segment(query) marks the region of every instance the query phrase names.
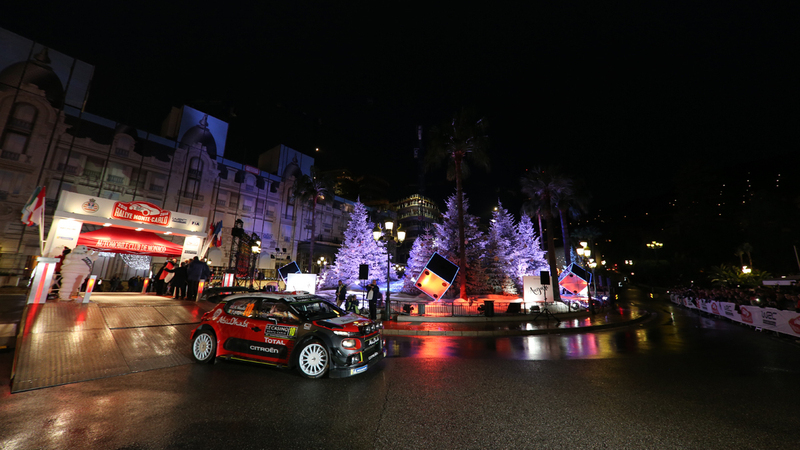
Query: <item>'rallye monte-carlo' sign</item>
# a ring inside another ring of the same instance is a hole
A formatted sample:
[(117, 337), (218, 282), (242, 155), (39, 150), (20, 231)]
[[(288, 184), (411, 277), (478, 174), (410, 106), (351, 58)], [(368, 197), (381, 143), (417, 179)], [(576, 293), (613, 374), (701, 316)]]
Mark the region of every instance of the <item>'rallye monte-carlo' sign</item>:
[(151, 203), (142, 201), (136, 201), (132, 202), (115, 202), (112, 214), (113, 218), (153, 224), (165, 226), (169, 224), (170, 215), (170, 211), (164, 210)]

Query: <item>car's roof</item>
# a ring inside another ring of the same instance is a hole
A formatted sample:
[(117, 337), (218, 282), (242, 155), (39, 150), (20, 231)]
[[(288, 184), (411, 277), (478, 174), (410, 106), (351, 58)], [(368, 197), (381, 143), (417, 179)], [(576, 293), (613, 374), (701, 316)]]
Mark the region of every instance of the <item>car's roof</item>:
[(261, 298), (275, 300), (283, 300), (289, 302), (295, 302), (299, 301), (325, 299), (314, 294), (311, 294), (306, 291), (294, 291), (268, 292), (254, 291), (244, 293), (231, 295), (224, 298), (224, 302), (228, 302), (234, 300), (242, 298)]

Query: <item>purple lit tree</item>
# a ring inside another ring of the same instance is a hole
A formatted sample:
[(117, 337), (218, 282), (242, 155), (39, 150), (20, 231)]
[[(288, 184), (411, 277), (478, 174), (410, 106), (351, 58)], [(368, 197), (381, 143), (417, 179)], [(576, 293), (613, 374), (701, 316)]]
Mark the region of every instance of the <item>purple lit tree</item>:
[(514, 257), (514, 261), (513, 276), (519, 292), (522, 292), (522, 276), (528, 276), (539, 275), (541, 271), (548, 267), (545, 251), (542, 250), (539, 236), (535, 232), (532, 221), (527, 215), (523, 215), (516, 228), (516, 249)]
[[(375, 225), (368, 218), (366, 207), (360, 201), (355, 203), (353, 211), (350, 216), (350, 220), (344, 233), (344, 240), (341, 248), (337, 251), (335, 263), (331, 265), (325, 276), (328, 281), (335, 283), (340, 279), (348, 285), (358, 285), (359, 265), (366, 263), (369, 267), (369, 279), (376, 279), (380, 282), (386, 282), (386, 275), (387, 253), (384, 242), (374, 240), (372, 232)], [(397, 277), (392, 266), (392, 277)]]
[(411, 249), (409, 253), (402, 292), (409, 294), (418, 294), (422, 292), (415, 285), (416, 280), (431, 257), (436, 250), (435, 237), (432, 229), (428, 227), (414, 241)]
[[(443, 256), (452, 262), (460, 266), (458, 273), (465, 272), (466, 280), (466, 288), (473, 293), (481, 293), (487, 290), (484, 269), (481, 260), (485, 255), (486, 240), (484, 233), (479, 230), (478, 225), (479, 221), (477, 217), (469, 214), (464, 214), (463, 218), (465, 242), (466, 268), (460, 265), (458, 238), (459, 232), (458, 210), (457, 195), (451, 195), (446, 202), (446, 211), (443, 215), (443, 224), (434, 224), (435, 230), (435, 240), (437, 251)], [(463, 278), (460, 275), (448, 293), (458, 295), (465, 290), (460, 289), (460, 282)], [(463, 212), (469, 208), (469, 202), (466, 196), (463, 196)]]
[(492, 214), (492, 220), (490, 225), (487, 252), (487, 280), (492, 292), (510, 295), (518, 294), (516, 279), (517, 273), (516, 253), (517, 245), (517, 233), (513, 217), (498, 200), (498, 206)]

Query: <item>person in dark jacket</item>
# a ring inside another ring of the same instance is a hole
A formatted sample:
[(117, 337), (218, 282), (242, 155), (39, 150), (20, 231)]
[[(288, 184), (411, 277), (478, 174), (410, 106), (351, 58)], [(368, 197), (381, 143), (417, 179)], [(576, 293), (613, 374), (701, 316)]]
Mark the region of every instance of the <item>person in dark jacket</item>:
[(195, 256), (187, 267), (188, 291), (187, 300), (196, 300), (198, 292), (199, 280), (209, 280), (211, 273), (210, 269), (206, 263)]
[(187, 293), (188, 273), (187, 275), (188, 264), (184, 261), (180, 266), (174, 269), (167, 269), (167, 271), (174, 274), (170, 282), (171, 285), (174, 289), (174, 299), (186, 299)]

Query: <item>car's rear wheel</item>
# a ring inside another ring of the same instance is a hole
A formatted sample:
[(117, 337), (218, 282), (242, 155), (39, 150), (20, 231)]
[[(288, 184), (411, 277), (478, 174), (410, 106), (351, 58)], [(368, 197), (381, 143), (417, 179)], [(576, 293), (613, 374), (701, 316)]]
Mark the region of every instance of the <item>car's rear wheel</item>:
[(328, 370), (330, 362), (329, 353), (325, 345), (318, 341), (313, 340), (305, 344), (299, 351), (297, 363), (298, 369), (303, 376), (309, 378), (320, 378), (326, 374)]
[(210, 363), (214, 360), (216, 352), (216, 339), (213, 332), (206, 330), (200, 332), (194, 337), (192, 345), (192, 355), (195, 360), (200, 363)]

